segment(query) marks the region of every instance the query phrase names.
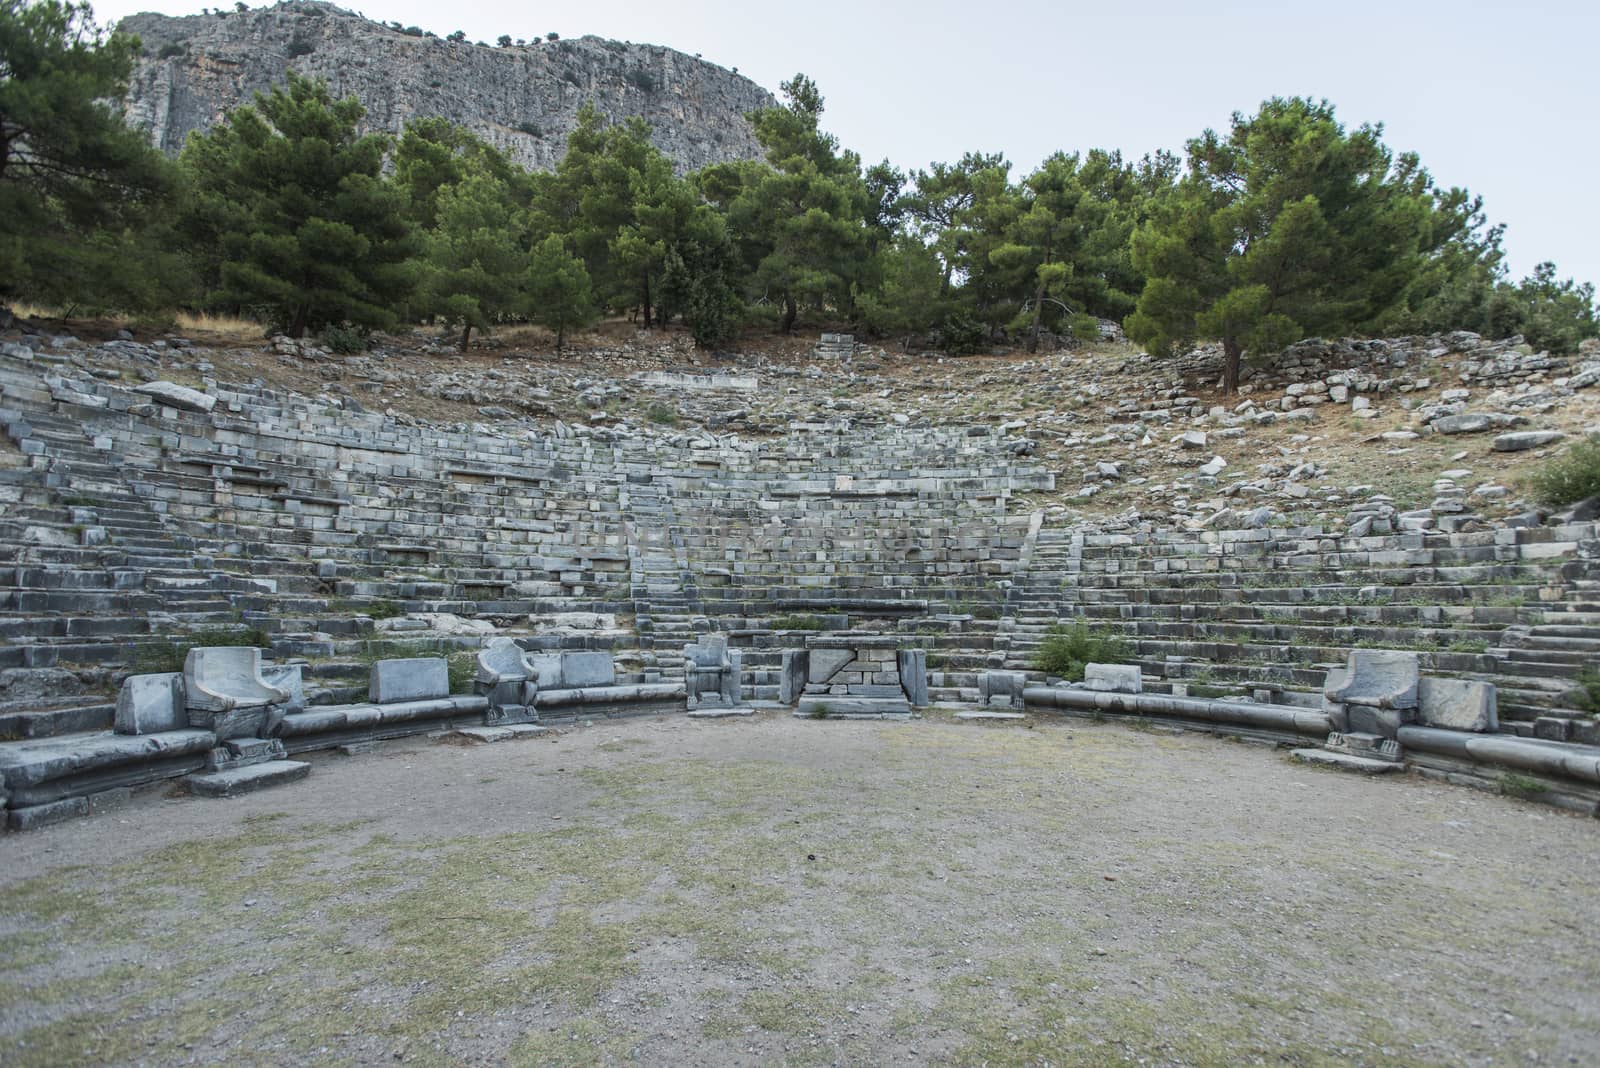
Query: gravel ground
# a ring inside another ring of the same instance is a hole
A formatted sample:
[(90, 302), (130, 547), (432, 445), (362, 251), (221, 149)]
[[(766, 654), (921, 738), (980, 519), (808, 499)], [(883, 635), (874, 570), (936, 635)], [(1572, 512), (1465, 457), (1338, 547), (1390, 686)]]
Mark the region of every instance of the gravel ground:
[(600, 723), (533, 740), (467, 748), (413, 739), (353, 757), (320, 756), (308, 781), (230, 802), (148, 795), (95, 818), (0, 840), (0, 1064), (535, 1064), (1600, 1064), (1600, 827), (1549, 808), (1416, 780), (1374, 781), (1298, 766), (1270, 749), (1072, 721), (1021, 727), (797, 721), (770, 712), (753, 720), (705, 723), (679, 718)]

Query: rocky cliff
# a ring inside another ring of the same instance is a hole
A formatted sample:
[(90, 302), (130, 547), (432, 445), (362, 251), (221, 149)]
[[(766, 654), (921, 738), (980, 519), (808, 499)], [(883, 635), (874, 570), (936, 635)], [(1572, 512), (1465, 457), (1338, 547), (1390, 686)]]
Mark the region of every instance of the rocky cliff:
[(228, 110), (281, 81), (286, 69), (325, 79), (337, 96), (355, 95), (367, 106), (367, 127), (398, 132), (412, 116), (440, 116), (462, 124), (528, 167), (548, 170), (560, 159), (580, 107), (588, 100), (613, 121), (638, 115), (652, 125), (654, 142), (683, 172), (716, 162), (759, 157), (760, 151), (745, 113), (776, 104), (772, 94), (734, 72), (664, 47), (624, 43), (592, 37), (495, 48), (394, 29), (325, 3), (292, 0), (269, 8), (184, 17), (141, 14), (124, 19), (118, 28), (141, 37), (145, 50), (131, 80), (126, 112), (129, 123), (149, 131), (153, 145), (177, 153), (190, 130), (209, 128)]

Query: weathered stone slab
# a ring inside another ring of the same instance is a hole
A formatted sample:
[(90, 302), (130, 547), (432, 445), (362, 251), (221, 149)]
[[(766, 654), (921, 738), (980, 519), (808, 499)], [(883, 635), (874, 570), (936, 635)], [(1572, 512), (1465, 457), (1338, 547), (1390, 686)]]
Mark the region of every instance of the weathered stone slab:
[(294, 712), (303, 710), (306, 706), (303, 677), (303, 664), (295, 664), (263, 666), (262, 677), (267, 684), (288, 694), (288, 699), (281, 706), (283, 712)]
[(88, 815), (90, 811), (89, 798), (80, 796), (66, 798), (53, 802), (8, 810), (6, 814), (6, 824), (9, 829), (16, 831), (30, 830), (69, 819)]
[(976, 711), (968, 710), (955, 713), (954, 718), (959, 721), (994, 721), (1001, 722), (1022, 721), (1028, 718), (1025, 713), (1017, 712), (985, 711)]
[(1512, 432), (1498, 435), (1493, 441), (1491, 450), (1501, 452), (1512, 452), (1529, 450), (1563, 441), (1566, 435), (1562, 432), (1551, 430), (1525, 431)]
[(611, 654), (604, 652), (568, 652), (562, 654), (561, 677), (561, 687), (572, 689), (611, 686), (615, 684), (615, 669)]
[(185, 781), (194, 793), (210, 797), (231, 797), (308, 777), (311, 767), (310, 763), (288, 760), (276, 760), (258, 764), (187, 776)]
[(216, 745), (217, 737), (211, 731), (188, 729), (150, 735), (130, 736), (107, 731), (0, 745), (0, 776), (9, 792), (73, 775), (153, 762), (209, 750)]
[(128, 676), (118, 694), (114, 723), (116, 733), (123, 735), (144, 735), (187, 728), (189, 724), (185, 709), (182, 672)]
[(779, 701), (783, 704), (792, 704), (800, 698), (808, 677), (809, 655), (808, 650), (783, 650), (779, 687)]
[(1477, 681), (1424, 677), (1419, 682), (1418, 722), (1425, 726), (1476, 732), (1493, 732), (1498, 729), (1497, 690), (1494, 684)]
[(1090, 663), (1085, 666), (1084, 687), (1097, 691), (1136, 694), (1142, 692), (1142, 671), (1137, 665), (1111, 665)]
[(855, 659), (854, 649), (819, 648), (810, 650), (808, 681), (814, 683), (826, 682)]
[(1456, 415), (1445, 416), (1435, 419), (1430, 425), (1436, 433), (1447, 435), (1484, 432), (1498, 425), (1487, 413), (1464, 413)]
[(1386, 774), (1404, 770), (1404, 764), (1390, 761), (1379, 760), (1313, 748), (1291, 750), (1291, 757), (1302, 763), (1331, 767), (1339, 770), (1368, 775)]
[(148, 395), (158, 402), (174, 408), (201, 413), (210, 413), (217, 403), (217, 397), (168, 381), (162, 380), (134, 387), (134, 391)]
[(896, 663), (902, 688), (911, 705), (917, 708), (926, 708), (929, 703), (927, 663), (927, 654), (925, 649), (905, 649), (897, 652)]
[(369, 699), (380, 704), (431, 700), (449, 696), (448, 664), (443, 658), (409, 658), (403, 659), (379, 660), (372, 668), (369, 687)]
[(795, 715), (805, 718), (864, 718), (909, 717), (912, 706), (903, 698), (866, 698), (843, 696), (820, 695), (802, 697)]

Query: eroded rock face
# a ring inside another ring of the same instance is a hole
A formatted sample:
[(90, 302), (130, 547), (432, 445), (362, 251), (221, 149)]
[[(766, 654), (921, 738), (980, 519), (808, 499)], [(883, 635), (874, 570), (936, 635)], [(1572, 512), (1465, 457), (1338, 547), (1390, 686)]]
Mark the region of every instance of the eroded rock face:
[(579, 109), (587, 101), (613, 121), (639, 115), (652, 126), (654, 142), (682, 173), (712, 163), (761, 157), (745, 113), (777, 104), (772, 95), (750, 80), (721, 67), (664, 47), (621, 43), (593, 37), (502, 48), (408, 34), (325, 3), (292, 0), (267, 9), (175, 18), (146, 12), (123, 20), (118, 29), (140, 36), (144, 49), (130, 82), (126, 113), (129, 123), (149, 132), (153, 145), (170, 154), (180, 150), (189, 131), (209, 129), (228, 110), (281, 82), (287, 69), (326, 80), (337, 98), (355, 94), (366, 106), (365, 128), (397, 132), (414, 116), (440, 116), (463, 125), (530, 169), (550, 169), (562, 156)]

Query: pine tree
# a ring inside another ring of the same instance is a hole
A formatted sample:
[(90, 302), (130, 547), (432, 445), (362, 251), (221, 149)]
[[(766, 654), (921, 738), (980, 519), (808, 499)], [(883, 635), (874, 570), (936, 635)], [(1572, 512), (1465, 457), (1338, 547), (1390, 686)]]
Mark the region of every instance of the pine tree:
[(233, 111), (206, 135), (193, 135), (181, 158), (200, 203), (195, 216), (219, 263), (213, 301), (262, 309), (291, 337), (340, 321), (363, 327), (389, 328), (414, 286), (416, 273), (412, 260), (420, 244), (404, 216), (405, 196), (380, 174), (389, 139), (379, 134), (357, 135), (357, 125), (365, 110), (354, 97), (334, 102), (325, 84), (289, 72), (286, 84)]
[(514, 311), (524, 303), (523, 266), (527, 258), (522, 239), (522, 221), (507, 195), (505, 186), (489, 174), (475, 174), (437, 191), (435, 227), (425, 235), (426, 262), (418, 292), (423, 311), (461, 324), (460, 350), (466, 352), (473, 329), (487, 330), (498, 317)]
[(125, 126), (116, 105), (124, 96), (138, 40), (123, 34), (105, 35), (95, 24), (88, 3), (0, 0), (0, 298), (26, 296), (51, 302), (113, 304), (131, 308), (162, 303), (171, 296), (179, 265), (157, 248), (149, 232), (170, 201), (175, 184), (175, 170), (136, 133)]
[(1236, 391), (1243, 354), (1269, 352), (1308, 334), (1359, 331), (1377, 322), (1405, 293), (1423, 264), (1432, 183), (1410, 157), (1398, 166), (1381, 140), (1381, 127), (1364, 126), (1350, 134), (1335, 120), (1332, 105), (1301, 99), (1271, 99), (1250, 119), (1236, 113), (1226, 139), (1209, 130), (1188, 144), (1189, 175), (1133, 239), (1133, 264), (1149, 277), (1136, 309), (1124, 323), (1130, 337), (1160, 352), (1198, 336), (1218, 337), (1224, 345), (1224, 388)]
[(567, 330), (595, 322), (597, 311), (593, 297), (590, 277), (581, 259), (568, 252), (560, 234), (551, 234), (535, 247), (527, 273), (527, 296), (533, 320), (556, 332), (556, 351), (560, 353)]

